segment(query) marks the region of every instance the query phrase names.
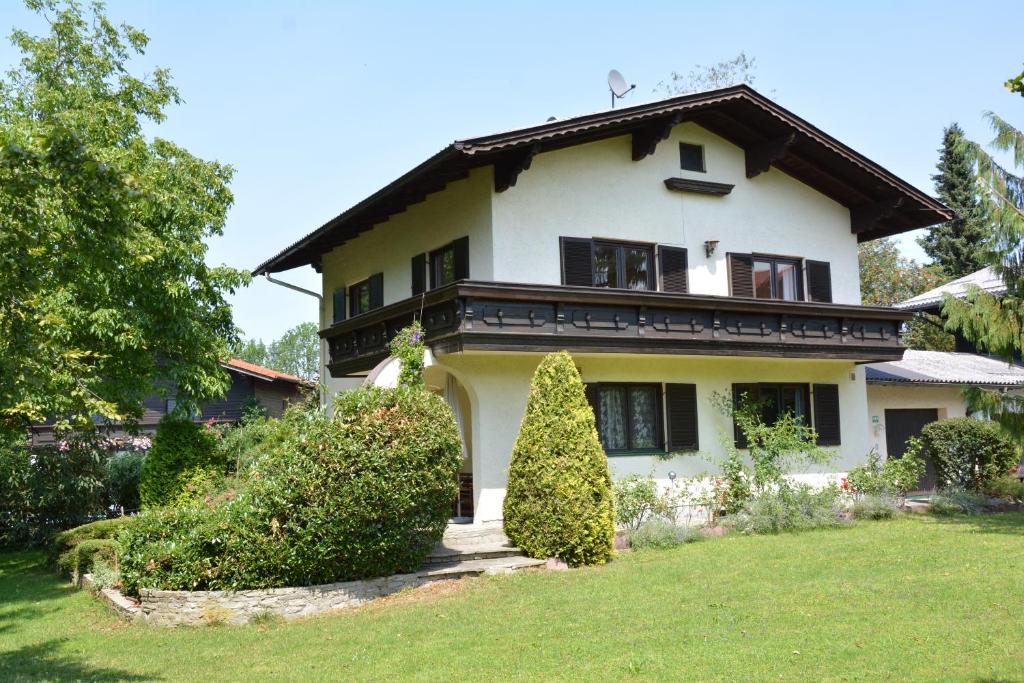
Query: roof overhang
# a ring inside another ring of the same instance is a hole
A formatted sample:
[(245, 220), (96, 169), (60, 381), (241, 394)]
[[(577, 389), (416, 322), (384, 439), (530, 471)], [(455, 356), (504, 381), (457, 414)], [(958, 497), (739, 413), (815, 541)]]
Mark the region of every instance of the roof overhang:
[(689, 120), (746, 150), (747, 177), (753, 177), (773, 166), (851, 209), (851, 229), (862, 242), (932, 225), (952, 217), (952, 213), (940, 202), (745, 85), (737, 86), (561, 120), (507, 132), (457, 141), (254, 269), (255, 275), (277, 272), (308, 264), (318, 268), (321, 255), (381, 223), (477, 168), (494, 165), (495, 191), (508, 190), (536, 154), (622, 135), (632, 135), (632, 156), (637, 162), (649, 155), (674, 126)]

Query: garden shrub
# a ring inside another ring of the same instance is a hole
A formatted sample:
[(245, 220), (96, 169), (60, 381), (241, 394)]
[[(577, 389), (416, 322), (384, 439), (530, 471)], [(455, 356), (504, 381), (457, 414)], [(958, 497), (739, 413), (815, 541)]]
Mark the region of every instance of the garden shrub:
[(964, 417), (947, 419), (928, 424), (922, 429), (921, 440), (927, 453), (934, 462), (940, 489), (948, 487), (973, 491), (983, 491), (988, 483), (1007, 474), (1018, 461), (1018, 453), (1012, 441), (1002, 432), (996, 423)]
[(141, 506), (139, 489), (143, 464), (146, 457), (146, 452), (138, 450), (116, 452), (112, 455), (107, 462), (105, 482), (109, 504), (118, 508), (122, 508), (126, 511), (137, 511)]
[(91, 571), (96, 561), (101, 560), (111, 565), (116, 563), (118, 545), (116, 541), (108, 538), (95, 538), (82, 541), (65, 552), (58, 557), (57, 566), (61, 573), (82, 575)]
[(992, 497), (1007, 500), (1014, 502), (1020, 502), (1024, 501), (1024, 483), (1015, 475), (1006, 475), (990, 480), (986, 486), (984, 493)]
[(930, 501), (930, 513), (940, 516), (961, 515), (977, 515), (985, 513), (990, 503), (988, 496), (971, 491), (953, 488), (947, 488), (932, 497)]
[(861, 496), (851, 506), (851, 513), (854, 519), (863, 519), (874, 520), (891, 519), (900, 514), (901, 504), (897, 499), (886, 493), (874, 493)]
[(90, 570), (93, 584), (99, 590), (116, 587), (120, 584), (120, 574), (115, 561), (108, 558), (96, 557)]
[(130, 522), (131, 517), (120, 517), (116, 518), (99, 520), (66, 530), (55, 535), (49, 547), (49, 559), (52, 563), (82, 542), (95, 539), (112, 539), (117, 535), (118, 531)]
[(643, 549), (652, 548), (661, 549), (699, 540), (703, 537), (698, 530), (676, 524), (662, 517), (653, 517), (648, 519), (635, 528), (630, 529), (627, 534), (632, 549)]
[(643, 477), (639, 475), (631, 475), (614, 482), (613, 491), (616, 524), (621, 528), (629, 530), (634, 530), (638, 528), (658, 511), (660, 498), (657, 484), (652, 477)]
[(898, 458), (887, 458), (883, 463), (876, 449), (868, 454), (867, 462), (850, 470), (847, 479), (849, 485), (857, 495), (894, 497), (902, 499), (915, 487), (925, 471), (925, 462), (920, 456), (922, 444), (918, 438), (912, 438), (903, 456)]
[(86, 436), (77, 437), (55, 445), (29, 449), (24, 443), (0, 443), (0, 546), (34, 545), (47, 542), (54, 533), (76, 526), (106, 512), (105, 474), (106, 448)]
[(461, 465), (461, 445), (453, 414), (443, 399), (418, 387), (402, 386), (394, 389), (362, 388), (336, 396), (334, 418), (328, 418), (318, 407), (294, 406), (286, 412), (271, 451), (252, 465), (247, 486), (239, 496), (174, 510), (152, 510), (137, 516), (119, 535), (121, 579), (127, 592), (137, 594), (141, 587), (196, 590), (260, 588), (311, 585), (415, 571), (443, 534), (457, 489), (457, 474)]
[(741, 533), (748, 534), (766, 534), (838, 526), (844, 523), (840, 506), (840, 493), (837, 487), (829, 486), (818, 490), (803, 484), (794, 485), (784, 482), (774, 490), (764, 491), (747, 501), (739, 512), (724, 519), (723, 523)]
[(207, 427), (189, 420), (166, 415), (159, 424), (151, 448), (143, 464), (140, 483), (140, 498), (143, 509), (170, 505), (181, 491), (189, 475), (182, 477), (184, 473), (200, 468), (208, 470), (212, 473), (223, 473), (226, 468), (226, 462), (222, 452), (216, 449), (213, 433)]
[(614, 521), (611, 481), (607, 461), (596, 431), (594, 414), (586, 398), (582, 381), (571, 357), (566, 351), (544, 356), (534, 374), (525, 412), (511, 457), (504, 507), (504, 529), (510, 540), (530, 557), (556, 557), (573, 566), (606, 562), (613, 553)]

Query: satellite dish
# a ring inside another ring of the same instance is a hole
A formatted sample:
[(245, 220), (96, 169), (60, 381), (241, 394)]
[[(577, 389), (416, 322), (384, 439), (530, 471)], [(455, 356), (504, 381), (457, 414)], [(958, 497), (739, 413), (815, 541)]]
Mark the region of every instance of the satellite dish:
[(628, 85), (622, 74), (617, 70), (613, 69), (609, 72), (607, 80), (610, 91), (612, 95), (612, 107), (614, 108), (616, 99), (621, 99), (636, 87), (635, 85)]

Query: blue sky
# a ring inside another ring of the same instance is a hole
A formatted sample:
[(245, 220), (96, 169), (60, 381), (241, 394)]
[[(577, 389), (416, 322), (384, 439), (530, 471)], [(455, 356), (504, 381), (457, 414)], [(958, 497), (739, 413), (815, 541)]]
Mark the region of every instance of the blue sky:
[[(251, 268), (455, 139), (607, 108), (606, 73), (616, 67), (638, 88), (626, 102), (654, 99), (653, 89), (671, 73), (732, 57), (742, 50), (757, 60), (755, 88), (929, 193), (943, 126), (957, 120), (974, 139), (989, 139), (980, 114), (989, 109), (1024, 124), (1024, 98), (1008, 94), (1001, 83), (1021, 69), (1024, 2), (1003, 2), (636, 2), (402, 3), (130, 1), (111, 0), (107, 15), (146, 30), (152, 41), (139, 69), (156, 64), (170, 68), (185, 101), (157, 131), (201, 156), (232, 164), (238, 170), (233, 186), (236, 200), (223, 235), (211, 244), (209, 261)], [(315, 300), (259, 280), (232, 299), (237, 323), (248, 335), (271, 339), (299, 322), (316, 319)], [(38, 20), (11, 0), (0, 6), (0, 27), (40, 28)], [(318, 290), (318, 276), (308, 267), (283, 274), (282, 278)], [(6, 42), (0, 49), (0, 64), (9, 65), (17, 56)], [(924, 257), (911, 236), (902, 240), (908, 255)]]

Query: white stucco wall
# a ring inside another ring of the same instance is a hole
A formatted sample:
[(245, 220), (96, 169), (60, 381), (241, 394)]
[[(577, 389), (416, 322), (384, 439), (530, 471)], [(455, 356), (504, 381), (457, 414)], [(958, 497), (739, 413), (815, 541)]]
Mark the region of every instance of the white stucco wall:
[[(668, 473), (673, 470), (681, 478), (715, 471), (727, 454), (721, 440), (732, 438), (731, 421), (716, 410), (711, 402), (713, 392), (728, 393), (735, 382), (780, 382), (833, 383), (839, 385), (842, 446), (834, 448), (837, 457), (829, 466), (807, 470), (808, 474), (843, 472), (862, 461), (870, 446), (863, 426), (867, 420), (863, 370), (848, 361), (611, 354), (574, 355), (585, 381), (683, 382), (697, 384), (700, 452), (666, 459), (649, 456), (612, 456), (609, 460), (613, 476), (620, 477), (632, 474), (653, 475), (663, 485), (669, 485)], [(438, 357), (439, 365), (453, 373), (464, 386), (472, 404), (472, 463), (476, 501), (476, 522), (500, 520), (510, 455), (525, 408), (532, 374), (543, 355), (507, 352), (450, 354)]]
[(424, 200), (324, 255), (322, 260), (324, 305), (322, 326), (329, 326), (333, 318), (332, 295), (336, 287), (348, 287), (378, 272), (383, 272), (383, 305), (409, 298), (411, 294), (411, 257), (434, 250), (464, 236), (469, 236), (470, 277), (481, 280), (493, 280), (490, 204), (493, 187), (492, 173), (489, 167), (473, 171), (468, 178), (450, 183), (445, 190), (430, 195)]
[[(594, 237), (662, 243), (688, 248), (691, 293), (728, 296), (727, 252), (756, 252), (830, 261), (834, 302), (860, 304), (856, 237), (851, 233), (848, 209), (774, 168), (752, 179), (745, 178), (745, 151), (693, 123), (683, 123), (675, 128), (669, 138), (659, 144), (654, 154), (638, 162), (631, 161), (631, 137), (623, 136), (537, 155), (514, 187), (493, 197), (494, 276), (497, 281), (560, 284), (559, 236)], [(662, 182), (669, 177), (685, 177), (736, 185), (729, 195), (719, 197), (667, 190)], [(680, 171), (678, 142), (704, 144), (706, 173)], [(719, 240), (717, 251), (708, 259), (703, 250), (704, 240)]]
[(881, 456), (887, 457), (887, 450), (885, 424), (885, 409), (937, 409), (939, 419), (962, 417), (967, 414), (967, 407), (963, 397), (961, 387), (946, 385), (894, 385), (868, 384), (867, 391), (868, 421), (867, 425), (870, 447), (876, 448)]

